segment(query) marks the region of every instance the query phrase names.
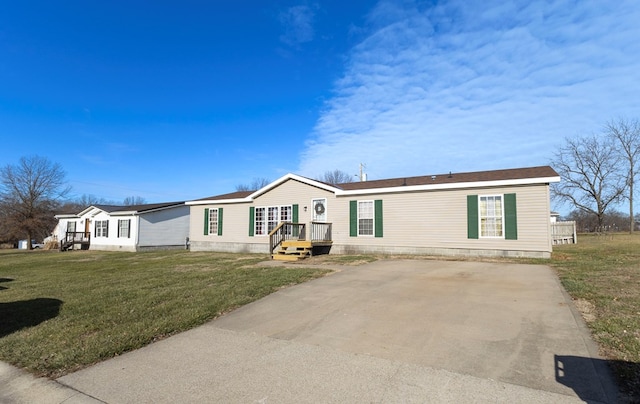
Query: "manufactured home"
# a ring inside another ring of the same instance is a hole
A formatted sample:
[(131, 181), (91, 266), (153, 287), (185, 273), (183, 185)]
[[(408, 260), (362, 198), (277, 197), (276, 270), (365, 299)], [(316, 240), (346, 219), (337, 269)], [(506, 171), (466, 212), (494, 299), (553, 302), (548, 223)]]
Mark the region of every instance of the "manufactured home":
[(58, 222), (52, 236), (58, 241), (61, 250), (76, 249), (133, 251), (152, 249), (185, 248), (189, 234), (189, 207), (183, 202), (169, 202), (165, 203), (148, 204), (129, 206), (93, 205), (76, 214), (60, 214), (55, 216)]
[(254, 252), (271, 254), (274, 259), (297, 259), (319, 252), (362, 254), (366, 253), (527, 257), (549, 258), (552, 250), (550, 226), (550, 183), (561, 181), (559, 175), (548, 166), (477, 172), (455, 173), (356, 182), (334, 185), (292, 174), (288, 174), (258, 190), (225, 194), (186, 202), (190, 209), (190, 242), (192, 251)]

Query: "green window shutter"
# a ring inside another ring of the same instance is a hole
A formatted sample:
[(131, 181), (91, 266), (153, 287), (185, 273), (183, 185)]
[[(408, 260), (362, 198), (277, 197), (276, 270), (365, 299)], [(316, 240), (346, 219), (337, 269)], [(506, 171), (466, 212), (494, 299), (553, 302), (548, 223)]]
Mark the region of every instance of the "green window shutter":
[(506, 194), (504, 196), (505, 232), (505, 239), (510, 240), (517, 240), (517, 222), (516, 199), (516, 193)]
[(218, 231), (217, 235), (220, 236), (222, 236), (223, 228), (223, 208), (218, 208)]
[(109, 231), (109, 221), (106, 221), (105, 236), (106, 237), (108, 237)]
[(383, 237), (383, 217), (382, 200), (374, 200), (374, 216), (375, 226), (374, 233), (375, 237)]
[(128, 219), (127, 236), (127, 238), (130, 238), (131, 232), (131, 219)]
[(205, 208), (204, 211), (204, 235), (208, 235), (209, 233), (209, 208)]
[(478, 229), (479, 221), (478, 214), (479, 216), (478, 205), (478, 195), (467, 195), (467, 204), (468, 238), (471, 239), (479, 239), (479, 233)]
[[(299, 215), (299, 205), (297, 204), (293, 204), (292, 207), (292, 222), (294, 223), (298, 223)], [(299, 228), (294, 226), (293, 231), (293, 236), (298, 238), (299, 234)]]
[(350, 206), (350, 215), (349, 219), (350, 227), (350, 237), (357, 237), (358, 226), (358, 222), (357, 213), (358, 212), (357, 201), (353, 200), (349, 202)]
[(254, 236), (254, 232), (255, 212), (255, 208), (253, 207), (249, 207), (249, 236), (252, 237)]

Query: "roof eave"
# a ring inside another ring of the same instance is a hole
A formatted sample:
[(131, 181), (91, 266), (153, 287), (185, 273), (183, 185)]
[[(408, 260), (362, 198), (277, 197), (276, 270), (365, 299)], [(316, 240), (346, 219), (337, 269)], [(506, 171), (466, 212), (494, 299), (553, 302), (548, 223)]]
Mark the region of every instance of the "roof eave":
[(340, 189), (327, 184), (294, 174), (289, 173), (274, 181), (244, 198), (224, 199), (214, 199), (202, 200), (188, 201), (184, 204), (192, 206), (199, 205), (222, 204), (245, 203), (252, 202), (254, 199), (287, 181), (291, 179), (331, 192), (336, 193), (341, 190)]
[(252, 201), (253, 199), (249, 197), (244, 198), (224, 199), (216, 199), (200, 200), (188, 201), (184, 203), (189, 206), (201, 205), (222, 204), (243, 203), (247, 203)]
[(60, 219), (74, 218), (78, 218), (81, 217), (77, 214), (58, 214), (53, 216), (55, 217), (53, 218)]
[(356, 190), (337, 190), (336, 196), (363, 195), (406, 192), (427, 191), (473, 188), (495, 187), (506, 186), (544, 184), (560, 182), (560, 176), (553, 177), (529, 178), (505, 180), (481, 181), (454, 183), (433, 184), (409, 186), (402, 186), (382, 188), (371, 188)]

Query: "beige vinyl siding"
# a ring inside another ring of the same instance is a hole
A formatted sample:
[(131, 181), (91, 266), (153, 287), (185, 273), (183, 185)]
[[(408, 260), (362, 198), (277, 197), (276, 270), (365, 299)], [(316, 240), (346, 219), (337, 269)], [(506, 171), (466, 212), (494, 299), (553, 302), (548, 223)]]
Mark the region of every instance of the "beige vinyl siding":
[[(357, 246), (365, 245), (385, 247), (424, 247), (448, 249), (489, 249), (535, 251), (550, 251), (548, 186), (543, 185), (532, 186), (470, 189), (357, 196), (345, 196), (338, 199), (338, 208), (333, 217), (334, 226), (333, 230), (334, 244)], [(518, 240), (488, 239), (467, 239), (467, 195), (493, 195), (515, 193), (517, 206)], [(349, 237), (349, 213), (348, 208), (349, 200), (371, 200), (382, 199), (384, 208), (384, 237)]]
[[(213, 249), (227, 251), (240, 251), (243, 247), (237, 244), (246, 244), (245, 251), (262, 252), (268, 252), (269, 236), (263, 235), (249, 236), (249, 208), (273, 206), (298, 205), (298, 221), (302, 223), (309, 223), (312, 218), (311, 202), (313, 198), (327, 198), (327, 205), (328, 221), (332, 221), (332, 211), (336, 204), (335, 195), (328, 191), (305, 184), (295, 180), (288, 180), (277, 187), (255, 198), (254, 202), (201, 205), (191, 205), (191, 221), (190, 225), (191, 233), (190, 241), (193, 251)], [(223, 236), (204, 235), (204, 208), (224, 208)], [(307, 211), (303, 211), (306, 205)], [(227, 242), (230, 245), (222, 245)]]
[[(298, 205), (298, 222), (309, 223), (312, 219), (312, 198), (327, 198), (327, 221), (333, 224), (332, 230), (333, 242), (332, 253), (353, 252), (395, 252), (402, 253), (484, 255), (518, 255), (548, 257), (551, 251), (549, 223), (549, 188), (546, 184), (515, 186), (357, 195), (351, 195), (336, 197), (334, 193), (291, 179), (257, 197), (251, 202), (201, 205), (191, 205), (190, 237), (192, 250), (241, 251), (268, 253), (269, 236), (249, 236), (249, 208), (273, 206)], [(467, 195), (501, 195), (510, 193), (516, 194), (517, 224), (517, 240), (508, 240), (497, 238), (467, 239)], [(350, 237), (349, 216), (349, 203), (354, 200), (383, 200), (383, 237), (366, 236)], [(224, 208), (223, 236), (204, 235), (204, 208)]]

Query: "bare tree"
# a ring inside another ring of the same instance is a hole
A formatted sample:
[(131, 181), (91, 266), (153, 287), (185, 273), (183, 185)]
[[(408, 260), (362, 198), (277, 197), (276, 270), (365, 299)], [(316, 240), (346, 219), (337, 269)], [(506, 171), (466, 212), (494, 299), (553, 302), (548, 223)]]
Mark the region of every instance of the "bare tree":
[(63, 197), (69, 192), (70, 188), (66, 186), (65, 173), (60, 165), (40, 156), (21, 157), (17, 165), (7, 165), (0, 169), (0, 211), (2, 215), (2, 219), (17, 237), (27, 236), (27, 248), (32, 249), (32, 240), (36, 235), (40, 236), (48, 234), (55, 221), (53, 217), (56, 208)]
[(637, 174), (636, 167), (640, 158), (640, 122), (637, 120), (627, 120), (620, 117), (618, 120), (607, 122), (605, 129), (606, 133), (612, 138), (622, 160), (626, 162), (627, 169), (626, 178), (626, 182), (628, 190), (627, 197), (629, 201), (629, 220), (630, 232), (634, 232), (634, 186), (637, 179)]
[(139, 196), (129, 196), (131, 197), (126, 197), (123, 202), (124, 207), (125, 206), (129, 206), (140, 205), (147, 203), (145, 199)]
[(84, 194), (75, 200), (82, 208), (86, 208), (93, 205), (100, 205), (98, 204), (107, 205), (118, 205), (113, 201), (107, 200), (104, 198), (100, 198), (94, 195), (90, 194)]
[(329, 184), (335, 185), (343, 183), (348, 183), (353, 182), (354, 176), (350, 175), (343, 171), (336, 169), (337, 170), (327, 171), (321, 176), (316, 179), (325, 182)]
[(104, 198), (98, 198), (97, 196), (90, 194), (84, 194), (72, 200), (65, 200), (60, 208), (61, 211), (68, 212), (79, 212), (90, 206), (95, 205), (117, 205), (117, 203), (113, 201), (107, 200)]
[(558, 199), (571, 202), (577, 209), (592, 213), (596, 216), (598, 227), (603, 227), (605, 214), (608, 208), (619, 201), (626, 188), (624, 178), (619, 175), (618, 165), (620, 160), (613, 143), (609, 137), (598, 138), (594, 135), (589, 137), (565, 138), (565, 145), (557, 151), (551, 164), (560, 175), (562, 180), (552, 187), (553, 196)]
[(240, 184), (236, 186), (236, 191), (254, 191), (259, 189), (262, 188), (267, 185), (271, 182), (269, 179), (265, 178), (254, 178), (251, 184)]

